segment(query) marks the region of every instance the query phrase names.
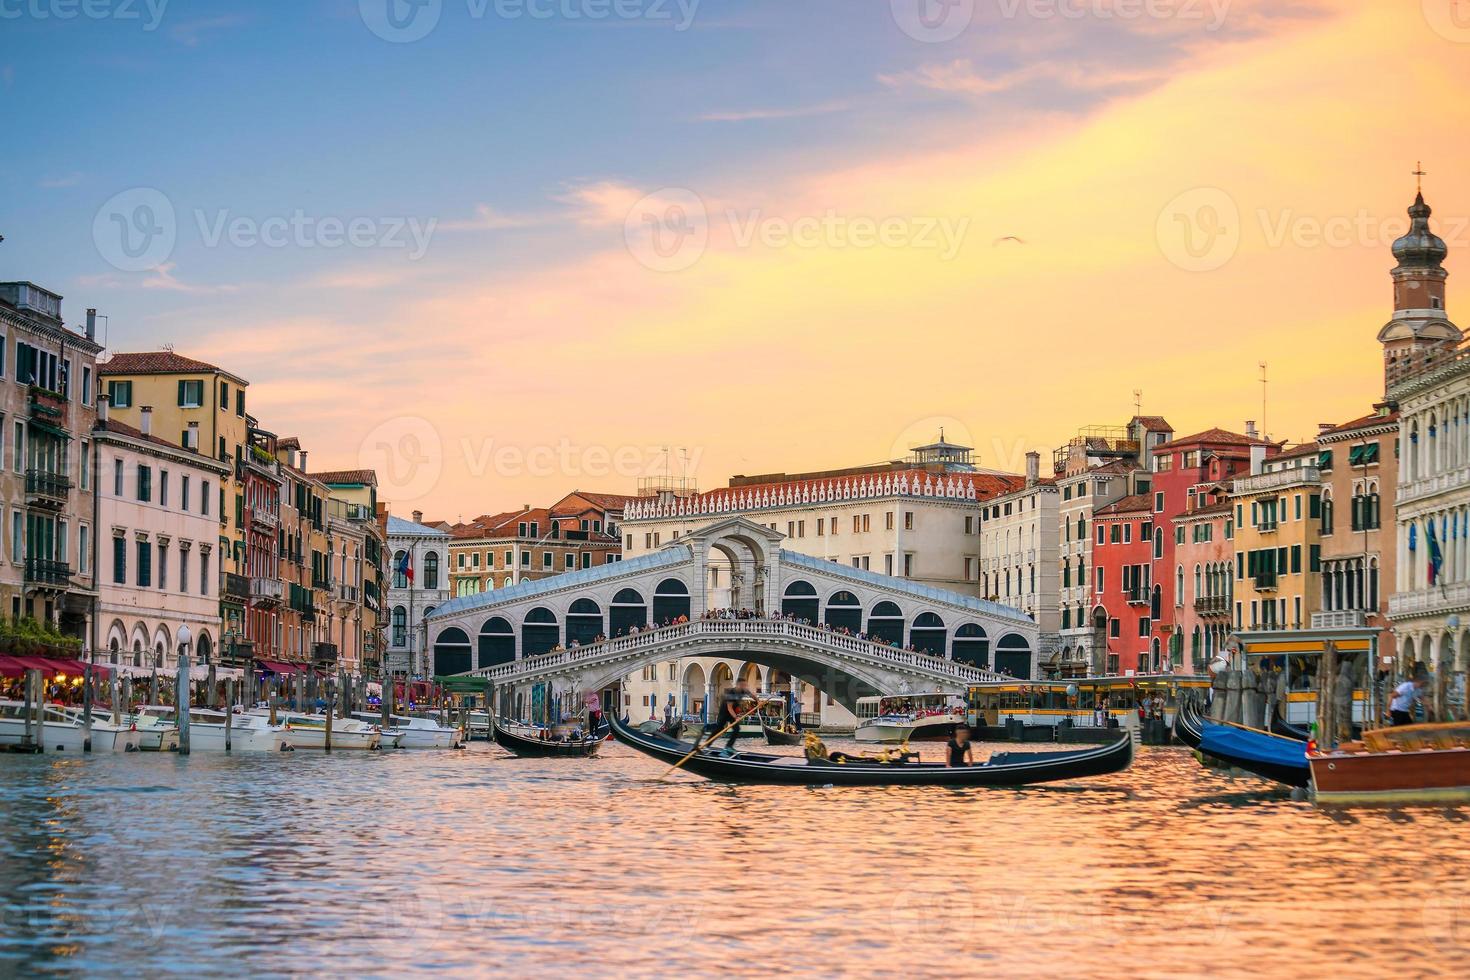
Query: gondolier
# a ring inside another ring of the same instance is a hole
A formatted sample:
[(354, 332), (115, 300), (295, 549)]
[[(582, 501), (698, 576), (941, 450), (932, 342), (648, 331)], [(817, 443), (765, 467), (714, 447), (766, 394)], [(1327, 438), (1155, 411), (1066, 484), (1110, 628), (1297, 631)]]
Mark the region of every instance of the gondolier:
[(727, 689), (722, 697), (713, 729), (717, 736), (720, 731), (725, 730), (727, 734), (724, 751), (733, 754), (735, 744), (740, 734), (739, 718), (753, 710), (756, 702), (743, 677), (734, 687)]

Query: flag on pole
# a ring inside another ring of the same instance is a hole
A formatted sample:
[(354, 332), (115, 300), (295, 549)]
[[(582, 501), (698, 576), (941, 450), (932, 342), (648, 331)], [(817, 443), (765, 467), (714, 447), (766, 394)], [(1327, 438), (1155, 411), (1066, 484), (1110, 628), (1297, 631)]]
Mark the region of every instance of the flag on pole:
[(1432, 519), (1427, 522), (1426, 543), (1428, 554), (1428, 581), (1430, 585), (1436, 584), (1442, 567), (1443, 558), (1435, 528), (1435, 523)]
[(397, 569), (397, 573), (405, 578), (405, 580), (412, 583), (414, 576), (410, 552), (405, 551)]

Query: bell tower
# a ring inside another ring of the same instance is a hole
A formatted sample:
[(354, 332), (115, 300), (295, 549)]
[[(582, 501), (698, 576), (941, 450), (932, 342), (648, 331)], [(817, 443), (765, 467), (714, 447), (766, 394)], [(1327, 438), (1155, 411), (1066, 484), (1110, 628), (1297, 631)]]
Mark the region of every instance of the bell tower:
[(1429, 221), (1432, 211), (1422, 195), (1422, 166), (1414, 172), (1420, 183), (1414, 204), (1407, 210), (1411, 221), (1410, 231), (1393, 243), (1392, 252), (1398, 263), (1391, 272), (1394, 291), (1394, 316), (1377, 334), (1384, 351), (1385, 387), (1431, 363), (1438, 352), (1456, 348), (1464, 335), (1447, 317), (1445, 306), (1445, 283), (1448, 275), (1442, 264), (1448, 253), (1446, 245), (1430, 228)]

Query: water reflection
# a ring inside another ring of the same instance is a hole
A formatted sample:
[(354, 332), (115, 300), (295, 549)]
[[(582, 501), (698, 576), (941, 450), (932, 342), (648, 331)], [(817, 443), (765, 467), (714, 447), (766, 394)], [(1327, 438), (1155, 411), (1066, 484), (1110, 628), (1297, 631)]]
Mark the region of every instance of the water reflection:
[(1145, 750), (1131, 771), (1091, 782), (1011, 791), (730, 787), (679, 774), (661, 783), (662, 766), (615, 745), (597, 760), (515, 760), (483, 744), (463, 752), (264, 756), (2, 757), (0, 972), (342, 974), (558, 970), (706, 973), (720, 959), (785, 972), (867, 971), (887, 963), (919, 976), (987, 971), (1082, 974), (1293, 971), (1332, 963), (1351, 972), (1470, 972), (1470, 852), (1465, 811), (1444, 808), (1320, 811), (1254, 781), (1234, 781), (1203, 771), (1181, 750)]

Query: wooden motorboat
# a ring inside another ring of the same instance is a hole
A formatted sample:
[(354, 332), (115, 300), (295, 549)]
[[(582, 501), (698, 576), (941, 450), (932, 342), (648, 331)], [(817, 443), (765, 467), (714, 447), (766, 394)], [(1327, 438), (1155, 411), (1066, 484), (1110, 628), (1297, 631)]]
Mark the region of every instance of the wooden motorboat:
[(595, 755), (606, 735), (601, 730), (577, 740), (558, 740), (541, 737), (546, 730), (535, 726), (509, 725), (496, 719), (492, 726), (493, 737), (495, 742), (518, 756), (531, 757), (589, 757)]
[(1231, 766), (1271, 780), (1295, 787), (1306, 787), (1311, 779), (1307, 763), (1305, 743), (1238, 725), (1205, 721), (1201, 725), (1201, 739), (1196, 749), (1201, 753)]
[(1332, 751), (1307, 753), (1314, 799), (1325, 804), (1378, 803), (1433, 803), (1470, 801), (1470, 727), (1465, 721), (1402, 726), (1365, 732), (1362, 741), (1347, 743)]
[[(1077, 751), (996, 753), (984, 764), (962, 767), (920, 762), (883, 763), (856, 759), (843, 762), (744, 752), (726, 755), (717, 750), (696, 750), (681, 767), (712, 780), (788, 785), (887, 786), (1013, 787), (1111, 774), (1128, 768), (1133, 758), (1132, 739), (1125, 735), (1112, 744)], [(638, 731), (622, 720), (613, 719), (613, 735), (632, 748), (671, 766), (695, 749), (694, 744)]]

